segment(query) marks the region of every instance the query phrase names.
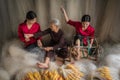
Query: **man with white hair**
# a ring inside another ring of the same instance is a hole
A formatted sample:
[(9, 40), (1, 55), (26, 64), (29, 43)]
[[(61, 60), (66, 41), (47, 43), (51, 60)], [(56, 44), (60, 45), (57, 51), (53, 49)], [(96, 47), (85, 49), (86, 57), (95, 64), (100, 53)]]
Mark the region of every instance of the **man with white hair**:
[[(47, 34), (50, 34), (51, 38), (50, 43), (47, 47), (44, 47), (45, 52), (46, 50), (46, 55), (45, 62), (43, 63), (39, 63), (41, 62), (37, 63), (38, 65), (38, 67), (43, 68), (48, 68), (48, 66), (50, 59), (51, 55), (54, 54), (55, 51), (61, 48), (62, 48), (66, 47), (66, 43), (64, 38), (64, 34), (62, 30), (60, 28), (60, 23), (58, 19), (52, 19), (50, 22), (50, 27), (47, 29), (43, 31), (33, 34), (26, 34), (26, 36), (31, 37), (39, 38), (37, 37), (42, 36), (43, 36)], [(65, 54), (66, 55), (61, 55), (64, 57), (67, 55)]]

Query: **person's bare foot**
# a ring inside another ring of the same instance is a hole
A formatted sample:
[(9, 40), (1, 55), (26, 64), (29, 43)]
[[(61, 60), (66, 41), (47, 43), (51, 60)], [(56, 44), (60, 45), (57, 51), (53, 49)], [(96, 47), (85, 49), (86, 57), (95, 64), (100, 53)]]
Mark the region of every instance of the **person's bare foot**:
[(88, 59), (92, 60), (97, 61), (97, 58), (90, 56), (88, 56)]
[(76, 57), (75, 58), (76, 61), (80, 60), (80, 57), (78, 56)]
[(39, 68), (48, 68), (48, 64), (44, 63), (42, 63), (38, 62), (37, 65)]
[(78, 60), (76, 61), (80, 60), (81, 54), (80, 56), (80, 52), (76, 52), (79, 54), (75, 57), (75, 60)]
[(75, 64), (75, 61), (72, 60), (70, 63), (71, 64)]

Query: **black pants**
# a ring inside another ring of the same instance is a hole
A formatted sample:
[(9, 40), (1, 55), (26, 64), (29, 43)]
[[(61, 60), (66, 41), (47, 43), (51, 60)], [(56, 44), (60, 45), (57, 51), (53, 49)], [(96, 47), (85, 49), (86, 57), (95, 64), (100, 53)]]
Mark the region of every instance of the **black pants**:
[(52, 58), (56, 55), (59, 57), (64, 59), (68, 57), (69, 56), (67, 46), (66, 48), (62, 48), (58, 50), (52, 50), (48, 52), (46, 52), (46, 57)]
[(37, 47), (38, 47), (36, 43), (29, 45), (24, 48), (28, 51), (29, 51), (34, 48)]
[(74, 37), (74, 46), (76, 41), (78, 38), (81, 42), (84, 37), (84, 36), (79, 35), (81, 34), (76, 34)]

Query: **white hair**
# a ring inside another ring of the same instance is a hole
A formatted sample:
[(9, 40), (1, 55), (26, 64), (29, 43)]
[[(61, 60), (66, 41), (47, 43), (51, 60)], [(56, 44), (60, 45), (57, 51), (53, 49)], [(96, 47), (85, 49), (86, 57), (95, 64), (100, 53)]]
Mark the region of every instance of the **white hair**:
[(60, 24), (60, 23), (59, 19), (55, 18), (51, 19), (50, 23), (53, 23), (57, 26), (61, 25)]

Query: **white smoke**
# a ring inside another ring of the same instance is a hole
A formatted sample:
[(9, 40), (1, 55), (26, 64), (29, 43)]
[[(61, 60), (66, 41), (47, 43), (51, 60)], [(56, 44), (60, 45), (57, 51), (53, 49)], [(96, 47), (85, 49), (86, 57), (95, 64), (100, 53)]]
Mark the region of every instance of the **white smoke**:
[(79, 69), (79, 71), (83, 72), (85, 77), (84, 78), (88, 80), (89, 75), (95, 70), (97, 69), (97, 66), (90, 60), (86, 60), (85, 59), (75, 62), (75, 66)]
[(113, 78), (113, 80), (120, 80), (119, 76), (120, 78), (120, 44), (116, 44), (112, 45), (108, 44), (105, 44), (104, 47), (104, 53), (102, 54), (103, 56), (101, 58), (100, 62), (99, 67), (104, 66), (106, 66), (110, 68), (111, 74)]
[(1, 68), (0, 71), (0, 80), (10, 80), (10, 76), (7, 71)]
[[(13, 76), (20, 70), (25, 68), (29, 68), (34, 67), (32, 68), (37, 68), (36, 63), (40, 61), (41, 59), (41, 61), (45, 59), (43, 57), (45, 53), (41, 51), (38, 51), (41, 53), (32, 53), (28, 52), (21, 47), (23, 47), (21, 43), (17, 40), (13, 40), (13, 41), (6, 43), (4, 47), (3, 46), (2, 55), (1, 65), (3, 69), (1, 70), (6, 71), (6, 76), (7, 74), (11, 77), (15, 77)], [(1, 77), (3, 75), (5, 74), (3, 74), (1, 75), (1, 71), (0, 73)], [(2, 80), (1, 78), (0, 80)]]
[(106, 65), (112, 67), (119, 69), (120, 69), (120, 54), (111, 54), (107, 56), (106, 59)]
[[(20, 80), (24, 75), (25, 74), (29, 71), (37, 71), (39, 70), (36, 65), (37, 62), (39, 61), (43, 62), (44, 60), (44, 58), (45, 52), (38, 48), (33, 49), (32, 52), (28, 52), (24, 49), (22, 44), (21, 44), (19, 40), (14, 40), (12, 41), (11, 41), (7, 43), (3, 46), (1, 57), (0, 72), (0, 80), (9, 80), (13, 78), (16, 80)], [(81, 61), (76, 61), (74, 65), (82, 72), (84, 73), (85, 77), (84, 76), (83, 80), (89, 79), (87, 78), (92, 75), (92, 73), (98, 68), (96, 67), (106, 66), (110, 68), (111, 74), (114, 79), (116, 76), (116, 80), (119, 80), (120, 66), (119, 62), (120, 60), (120, 45), (118, 44), (119, 45), (114, 45), (112, 46), (108, 45), (104, 46), (104, 53), (102, 53), (99, 60), (100, 60), (99, 63), (95, 63), (92, 61), (84, 59), (79, 60)], [(58, 69), (59, 67), (55, 62), (51, 62), (49, 65), (49, 70)], [(33, 52), (35, 51), (38, 50), (38, 53)], [(98, 74), (96, 73), (95, 73), (96, 75)]]
[(28, 72), (35, 72), (39, 71), (35, 68), (28, 67), (30, 68), (27, 67), (25, 68), (24, 68), (18, 71), (17, 75), (15, 76), (15, 80), (22, 80)]
[(104, 55), (102, 58), (101, 63), (100, 61), (101, 67), (103, 65), (111, 67), (118, 68), (116, 69), (120, 68), (120, 63), (119, 65), (120, 57), (120, 44), (114, 45), (108, 45), (108, 44), (104, 46), (104, 51), (103, 55)]

